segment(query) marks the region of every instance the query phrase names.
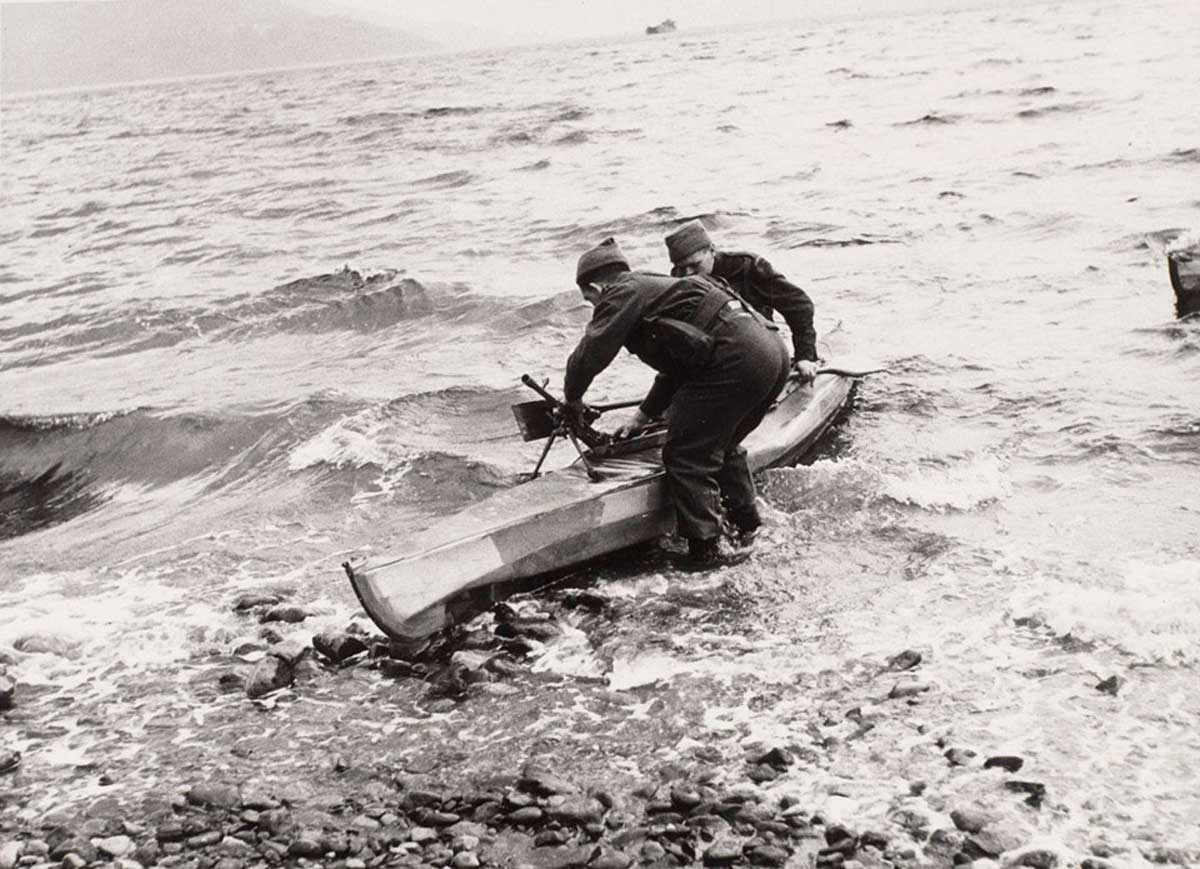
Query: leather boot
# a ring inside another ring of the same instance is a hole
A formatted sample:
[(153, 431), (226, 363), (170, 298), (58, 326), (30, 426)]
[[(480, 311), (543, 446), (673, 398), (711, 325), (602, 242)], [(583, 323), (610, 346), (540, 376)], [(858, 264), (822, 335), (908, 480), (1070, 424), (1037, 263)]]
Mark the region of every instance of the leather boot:
[(732, 549), (722, 536), (704, 539), (688, 538), (688, 553), (677, 563), (680, 569), (688, 571), (702, 571), (740, 564), (749, 558), (749, 551)]

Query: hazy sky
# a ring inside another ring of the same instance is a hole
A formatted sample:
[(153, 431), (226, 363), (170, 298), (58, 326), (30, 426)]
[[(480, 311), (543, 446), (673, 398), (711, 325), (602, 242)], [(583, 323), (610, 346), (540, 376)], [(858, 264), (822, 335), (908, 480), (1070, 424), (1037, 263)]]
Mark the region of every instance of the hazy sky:
[(646, 25), (673, 17), (682, 31), (787, 19), (827, 20), (834, 18), (913, 13), (932, 9), (1007, 8), (1028, 3), (991, 0), (850, 0), (835, 4), (789, 0), (575, 0), (383, 0), (287, 0), (313, 12), (349, 14), (372, 22), (428, 32), (443, 41), (455, 40), (456, 33), (469, 42), (510, 41), (533, 41), (641, 33)]

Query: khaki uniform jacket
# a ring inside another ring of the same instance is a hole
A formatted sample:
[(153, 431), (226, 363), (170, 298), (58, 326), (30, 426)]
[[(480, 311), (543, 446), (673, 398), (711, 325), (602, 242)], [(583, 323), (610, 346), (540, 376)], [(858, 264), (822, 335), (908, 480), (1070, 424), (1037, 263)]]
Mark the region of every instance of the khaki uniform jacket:
[(814, 324), (814, 306), (809, 296), (799, 287), (790, 282), (765, 259), (751, 253), (717, 251), (714, 261), (713, 276), (723, 279), (750, 305), (768, 319), (772, 319), (774, 311), (779, 311), (791, 331), (794, 351), (793, 360), (818, 361)]
[(568, 402), (580, 399), (598, 374), (605, 370), (623, 347), (660, 373), (640, 408), (647, 416), (656, 417), (664, 412), (678, 386), (696, 373), (696, 367), (688, 363), (688, 348), (672, 344), (673, 338), (657, 333), (652, 339), (650, 319), (663, 317), (692, 323), (702, 300), (712, 292), (729, 295), (726, 289), (702, 276), (678, 278), (631, 270), (607, 287), (597, 302), (584, 335), (568, 359), (563, 392)]

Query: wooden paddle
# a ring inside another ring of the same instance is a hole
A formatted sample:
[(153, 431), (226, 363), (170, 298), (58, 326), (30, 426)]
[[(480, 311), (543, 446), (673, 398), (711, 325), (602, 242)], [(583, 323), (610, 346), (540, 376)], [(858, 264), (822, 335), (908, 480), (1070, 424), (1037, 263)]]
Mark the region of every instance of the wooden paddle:
[(882, 373), (888, 370), (886, 367), (855, 367), (847, 365), (832, 365), (819, 368), (816, 374), (830, 374), (854, 378), (864, 377), (871, 374)]

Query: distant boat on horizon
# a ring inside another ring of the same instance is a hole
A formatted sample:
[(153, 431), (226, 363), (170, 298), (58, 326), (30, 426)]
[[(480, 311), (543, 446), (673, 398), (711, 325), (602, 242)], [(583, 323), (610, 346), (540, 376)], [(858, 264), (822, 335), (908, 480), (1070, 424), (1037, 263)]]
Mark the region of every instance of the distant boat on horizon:
[(672, 19), (668, 18), (663, 20), (660, 24), (647, 26), (645, 31), (647, 35), (651, 35), (675, 32), (676, 28), (676, 24)]

